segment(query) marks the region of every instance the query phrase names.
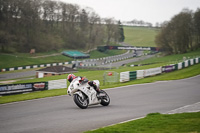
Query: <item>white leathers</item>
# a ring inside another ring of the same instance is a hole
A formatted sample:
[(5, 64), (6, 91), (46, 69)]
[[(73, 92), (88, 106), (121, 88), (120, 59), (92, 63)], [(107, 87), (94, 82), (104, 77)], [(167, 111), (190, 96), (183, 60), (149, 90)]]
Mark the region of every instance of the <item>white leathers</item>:
[[(100, 104), (104, 106), (105, 106), (109, 105), (110, 101), (110, 99), (106, 92), (102, 90), (100, 92), (99, 96), (97, 96), (97, 93), (95, 89), (88, 84), (88, 82), (78, 82), (82, 79), (79, 77), (75, 78), (70, 84), (68, 88), (68, 95), (73, 96), (75, 102), (77, 106), (83, 109), (87, 108), (88, 106), (89, 105)], [(93, 83), (94, 81), (99, 88), (99, 86), (100, 82), (97, 80), (93, 80)]]

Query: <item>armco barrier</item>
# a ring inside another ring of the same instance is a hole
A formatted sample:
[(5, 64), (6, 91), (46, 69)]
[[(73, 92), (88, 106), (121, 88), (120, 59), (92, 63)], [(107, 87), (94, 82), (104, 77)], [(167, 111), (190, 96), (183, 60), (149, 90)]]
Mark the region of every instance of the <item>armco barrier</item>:
[(139, 70), (135, 71), (137, 72), (137, 79), (138, 79), (144, 78), (144, 70)]
[(190, 59), (190, 65), (193, 65), (194, 63), (194, 59)]
[(154, 75), (161, 74), (162, 72), (162, 67), (156, 67), (158, 68), (153, 68), (144, 70), (144, 77), (146, 77)]
[(121, 72), (120, 75), (120, 82), (125, 82), (130, 81), (130, 78), (129, 71), (125, 71), (127, 72)]
[[(179, 62), (181, 63), (166, 66), (154, 68), (143, 70), (139, 70), (130, 72), (130, 71), (125, 72), (121, 72), (120, 75), (120, 82), (125, 82), (136, 79), (139, 79), (146, 77), (155, 75), (160, 74), (163, 72), (170, 72), (176, 70), (182, 69), (189, 66), (199, 63), (200, 63), (200, 58), (196, 58), (194, 59), (190, 59), (183, 62)], [(136, 75), (136, 78), (135, 77)]]
[(174, 64), (174, 70), (178, 70), (178, 64)]
[(187, 59), (184, 63), (184, 67), (188, 67), (188, 63), (189, 64)]
[(1, 72), (8, 71), (20, 70), (24, 69), (37, 68), (44, 67), (55, 66), (64, 65), (71, 64), (71, 62), (62, 62), (64, 63), (59, 63), (45, 64), (36, 65), (26, 66), (17, 67), (11, 68), (7, 68), (1, 69), (0, 73)]
[(131, 71), (130, 70), (129, 75), (130, 80), (134, 80), (137, 79), (137, 72), (135, 71)]
[(183, 68), (183, 63), (181, 62), (182, 63), (178, 63), (178, 70)]
[(127, 71), (125, 72), (121, 72), (120, 75), (120, 82), (125, 82), (137, 79), (137, 71)]
[(196, 64), (199, 63), (199, 58), (195, 58), (195, 62)]
[(125, 82), (137, 79), (143, 78), (149, 76), (156, 75), (162, 73), (162, 67), (156, 67), (158, 68), (154, 68), (143, 70), (131, 71), (121, 72), (120, 75), (120, 82)]

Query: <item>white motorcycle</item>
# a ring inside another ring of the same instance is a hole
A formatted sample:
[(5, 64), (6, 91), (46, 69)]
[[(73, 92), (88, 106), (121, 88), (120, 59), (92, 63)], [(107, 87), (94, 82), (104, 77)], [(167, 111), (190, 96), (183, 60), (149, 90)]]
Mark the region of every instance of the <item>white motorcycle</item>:
[[(68, 88), (68, 95), (73, 96), (74, 101), (78, 107), (80, 107), (82, 109), (86, 109), (89, 105), (93, 105), (100, 104), (104, 106), (108, 106), (110, 102), (110, 99), (108, 95), (105, 91), (101, 90), (100, 91), (100, 95), (99, 93), (97, 98), (97, 93), (95, 89), (88, 84), (88, 80), (83, 80), (80, 84), (80, 77), (79, 77), (75, 79), (74, 79), (70, 84)], [(94, 81), (96, 84), (100, 84), (98, 80), (94, 80)]]

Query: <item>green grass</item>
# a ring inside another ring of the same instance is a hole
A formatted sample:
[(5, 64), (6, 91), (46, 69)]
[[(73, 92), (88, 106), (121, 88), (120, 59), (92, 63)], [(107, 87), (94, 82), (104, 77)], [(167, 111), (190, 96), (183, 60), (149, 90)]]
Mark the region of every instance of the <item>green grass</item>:
[(149, 114), (144, 118), (133, 121), (128, 122), (121, 124), (117, 124), (113, 126), (109, 126), (104, 128), (102, 128), (92, 131), (88, 131), (84, 133), (199, 133), (200, 131), (200, 112), (195, 112), (197, 113), (191, 113), (171, 114), (163, 114), (155, 113)]
[[(165, 80), (173, 80), (186, 78), (198, 75), (200, 74), (200, 64), (196, 64), (196, 65), (176, 71), (168, 73), (164, 73), (157, 76), (150, 77), (142, 79), (134, 80), (129, 82), (121, 83), (107, 84), (103, 85), (103, 72), (105, 71), (84, 71), (76, 73), (76, 75), (85, 76), (89, 79), (91, 80), (96, 79), (100, 80), (101, 83), (100, 88), (103, 89), (116, 87), (129, 85), (138, 84), (148, 83)], [(12, 102), (16, 101), (20, 101), (39, 98), (55, 96), (60, 95), (66, 95), (66, 89), (58, 89), (54, 90), (49, 90), (37, 92), (34, 92), (26, 94), (21, 94), (8, 96), (4, 96), (0, 97), (0, 104)], [(22, 81), (16, 83), (28, 83), (32, 82), (45, 81), (57, 79), (62, 79), (67, 77), (67, 75), (63, 75), (59, 76), (54, 76), (41, 79), (37, 79)], [(123, 69), (116, 69), (117, 72), (125, 70)]]
[(89, 58), (100, 58), (110, 56), (112, 56), (125, 53), (127, 51), (125, 50), (108, 50), (104, 52), (100, 52), (96, 50), (95, 51), (91, 51), (90, 53), (91, 57)]
[(30, 58), (25, 55), (18, 56), (6, 55), (0, 54), (0, 69), (5, 68), (15, 67), (31, 65), (44, 64), (48, 63), (63, 62), (71, 61), (72, 59), (68, 57), (61, 55), (48, 57), (40, 58)]
[[(27, 53), (28, 54), (23, 53), (7, 54), (0, 54), (0, 69), (4, 68), (17, 67), (31, 65), (35, 65), (51, 63), (68, 62), (74, 60), (73, 58), (70, 58), (66, 56), (60, 55), (46, 57), (36, 58), (29, 58), (31, 57), (43, 55), (54, 54), (53, 52), (48, 52), (50, 53), (39, 53), (35, 55), (31, 56), (31, 55)], [(95, 50), (90, 53), (90, 58), (97, 58), (111, 56), (121, 54), (127, 52), (125, 51), (114, 50), (112, 51), (110, 50), (105, 53), (102, 53), (96, 50)]]
[(159, 30), (155, 28), (138, 27), (133, 27), (126, 26), (122, 27), (124, 28), (125, 41), (123, 41), (134, 46), (141, 46), (154, 47), (156, 46), (154, 40), (155, 40), (155, 36), (156, 36)]

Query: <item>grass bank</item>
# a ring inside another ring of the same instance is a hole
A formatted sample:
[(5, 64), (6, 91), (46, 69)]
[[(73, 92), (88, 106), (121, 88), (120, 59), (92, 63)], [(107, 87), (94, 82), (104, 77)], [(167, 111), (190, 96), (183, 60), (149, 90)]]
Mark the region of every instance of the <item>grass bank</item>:
[(190, 113), (174, 114), (168, 115), (170, 114), (163, 114), (155, 113), (149, 114), (144, 118), (133, 121), (128, 122), (121, 124), (116, 124), (116, 125), (98, 129), (93, 131), (88, 131), (84, 133), (199, 133), (200, 131), (200, 112), (196, 112), (198, 113)]
[(159, 30), (156, 28), (139, 27), (127, 26), (122, 27), (124, 28), (125, 41), (123, 42), (130, 44), (134, 46), (141, 46), (154, 47), (156, 46), (154, 41), (155, 37), (158, 33)]

